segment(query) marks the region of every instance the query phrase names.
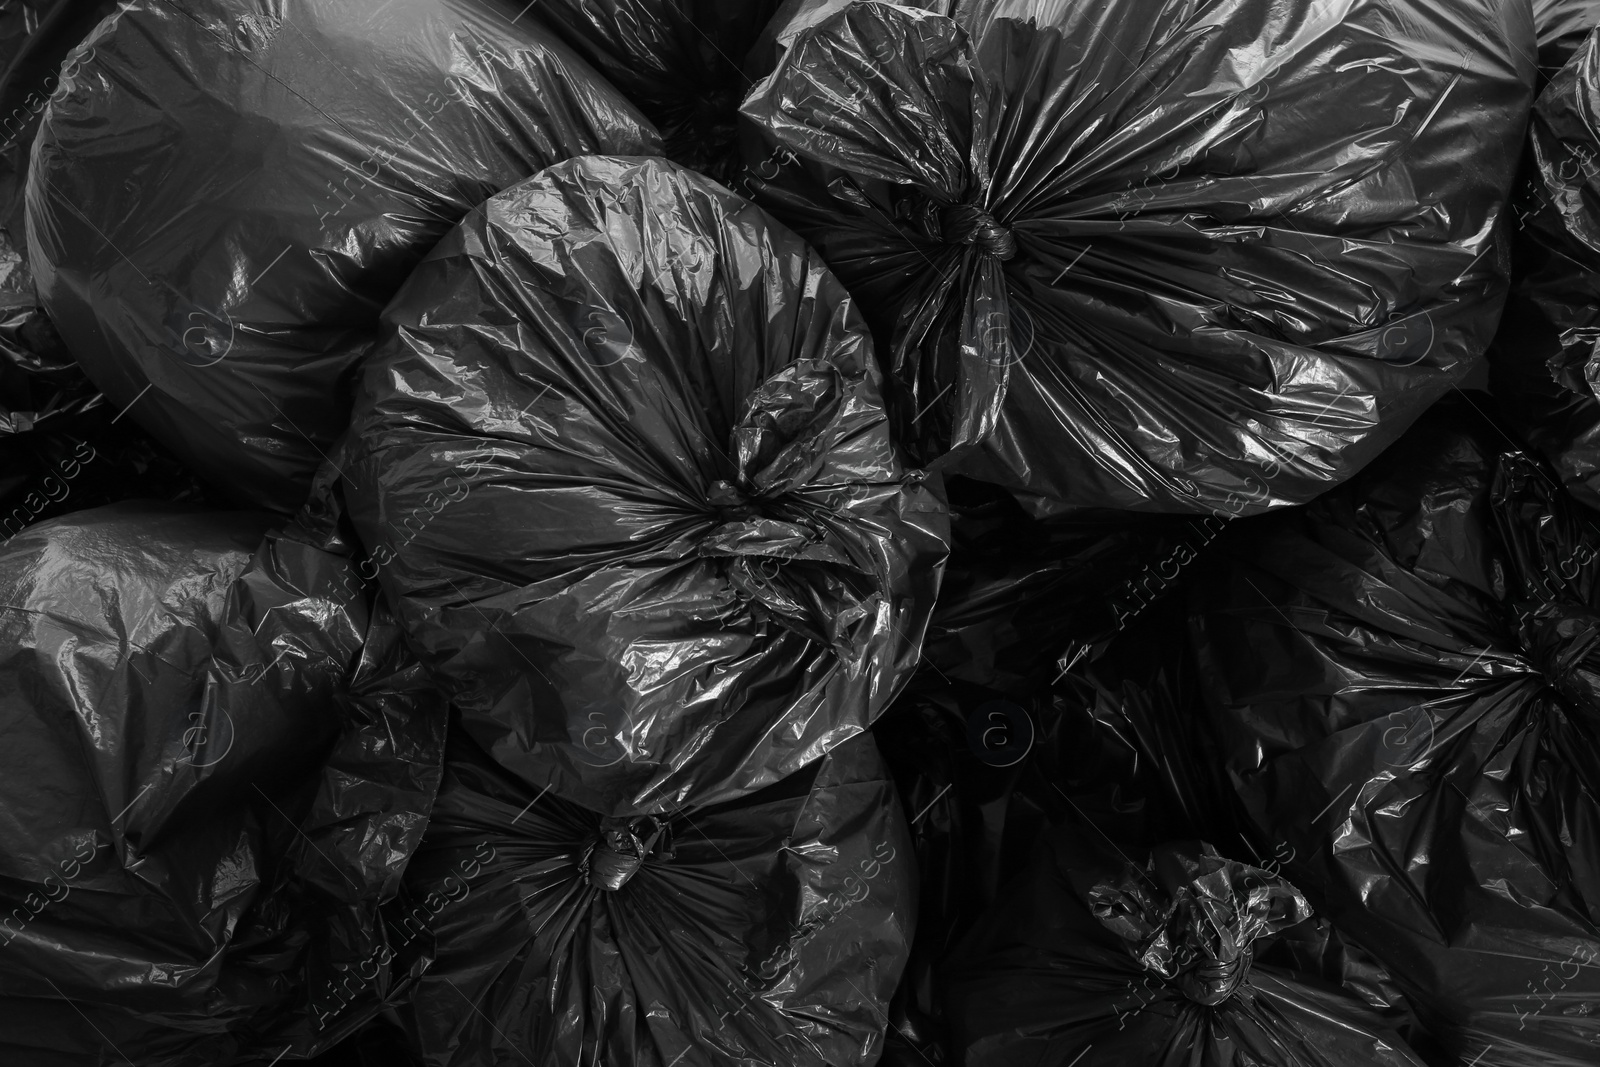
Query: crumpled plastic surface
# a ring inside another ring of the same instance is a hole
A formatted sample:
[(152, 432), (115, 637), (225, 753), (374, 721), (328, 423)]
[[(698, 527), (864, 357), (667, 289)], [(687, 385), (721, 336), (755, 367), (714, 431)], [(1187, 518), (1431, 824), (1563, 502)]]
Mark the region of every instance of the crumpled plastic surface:
[(806, 246), (748, 202), (664, 159), (590, 157), (559, 165), (487, 202), (434, 250), (386, 310), (387, 335), (368, 363), (350, 432), (337, 457), (351, 520), (416, 648), (444, 682), (467, 731), (505, 767), (567, 800), (606, 814), (650, 814), (730, 799), (781, 779), (868, 726), (914, 669), (948, 543), (948, 516), (938, 482), (904, 467), (889, 435), (871, 343), (849, 297)]
[(404, 1034), (397, 1025), (382, 1017), (335, 1048), (305, 1063), (307, 1067), (421, 1067), (420, 1061), (416, 1059)]
[(68, 512), (135, 497), (202, 503), (205, 495), (197, 480), (112, 406), (84, 376), (38, 303), (25, 252), (23, 214), (26, 167), (32, 139), (65, 55), (113, 4), (52, 0), (37, 4), (14, 3), (0, 10), (0, 539), (29, 525)]
[(295, 935), (309, 934), (299, 968), (304, 991), (254, 1038), (255, 1046), (310, 1055), (363, 1028), (391, 1003), (398, 976), (391, 965), (397, 949), (389, 943), (378, 909), (398, 896), (405, 869), (420, 845), (442, 777), (448, 707), (432, 679), (404, 643), (403, 632), (381, 600), (364, 613), (372, 592), (349, 545), (308, 511), (284, 532), (267, 538), (240, 584), (253, 586), (260, 600), (293, 606), (300, 622), (299, 647), (312, 647), (344, 619), (368, 619), (360, 639), (352, 668), (333, 694), (339, 736), (320, 764), (320, 781), (287, 851), (286, 869), (276, 888), (290, 900), (285, 923)]
[(1595, 392), (1600, 372), (1600, 218), (1600, 36), (1589, 35), (1536, 101), (1529, 133), (1529, 157), (1515, 203), (1519, 222), (1513, 286), (1491, 354), (1491, 385), (1519, 432), (1550, 460), (1567, 489), (1590, 506), (1600, 508), (1600, 401)]
[(651, 153), (660, 141), (646, 120), (569, 49), (500, 0), (405, 0), (363, 6), (317, 0), (141, 0), (123, 7), (69, 57), (40, 131), (27, 189), (30, 256), (43, 301), (77, 359), (109, 399), (221, 489), (252, 505), (291, 514), (303, 502), (314, 470), (347, 421), (350, 381), (384, 305), (413, 266), (452, 225), (487, 196), (563, 158), (593, 152)]
[(428, 1067), (462, 1067), (529, 1062), (545, 1067), (704, 1067), (736, 1063), (758, 1067), (866, 1067), (883, 1048), (886, 1003), (904, 963), (914, 916), (914, 877), (904, 819), (871, 737), (857, 737), (791, 777), (732, 803), (629, 819), (606, 818), (530, 787), (504, 772), (463, 736), (453, 735), (445, 782), (424, 845), (407, 874), (407, 895), (391, 912), (391, 937), (410, 938), (418, 957), (432, 957), (404, 1013)]
[[(349, 944), (382, 937), (376, 908), (397, 892), (404, 862), (415, 848), (440, 774), (444, 709), (390, 625), (387, 641), (373, 631), (361, 589), (338, 557), (278, 533), (262, 538), (271, 517), (261, 513), (211, 513), (163, 504), (131, 503), (85, 511), (27, 529), (0, 548), (0, 760), (0, 933), (0, 1059), (42, 1067), (122, 1059), (146, 1067), (198, 1067), (255, 1055), (312, 1054), (365, 1021), (349, 1015), (345, 1029), (313, 1028), (306, 1004), (319, 988), (322, 960)], [(412, 764), (392, 750), (432, 726), (432, 742)], [(362, 779), (363, 757), (394, 756)]]
[(0, 306), (7, 306), (18, 294), (32, 300), (32, 278), (22, 254), (25, 244), (24, 210), (27, 167), (33, 140), (47, 102), (59, 84), (59, 71), (64, 58), (116, 4), (109, 0), (17, 0), (0, 8)]
[(1357, 1001), (1317, 982), (1253, 960), (1263, 943), (1312, 915), (1305, 899), (1293, 886), (1272, 873), (1224, 857), (1203, 842), (1174, 842), (1131, 856), (1064, 826), (1043, 839), (1037, 863), (1003, 895), (988, 918), (967, 937), (951, 966), (949, 1000), (956, 1045), (967, 1067), (1087, 1067), (1136, 1063), (1150, 1067), (1364, 1067), (1371, 1064), (1419, 1066), (1423, 1063)]
[(1459, 402), (1440, 405), (1367, 471), (1302, 512), (1236, 526), (1225, 567), (1196, 585), (1191, 607), (1203, 682), (1229, 772), (1260, 840), (1320, 911), (1385, 964), (1452, 1061), (1494, 1067), (1592, 1065), (1600, 1048), (1600, 913), (1600, 868), (1590, 844), (1596, 819), (1596, 715), (1600, 710), (1600, 528), (1534, 456), (1514, 450), (1505, 430), (1487, 419), (1489, 398), (1465, 393)]
[(1548, 78), (1567, 64), (1595, 26), (1600, 23), (1600, 5), (1593, 0), (1533, 0), (1533, 9), (1539, 50), (1538, 55), (1542, 75)]
[(750, 52), (782, 0), (540, 0), (532, 15), (553, 29), (642, 110), (661, 132), (665, 156), (726, 184), (732, 181), (739, 167), (738, 108), (753, 80), (746, 71)]
[(739, 186), (814, 245), (864, 307), (891, 375), (897, 427), (921, 462), (943, 456), (950, 470), (1009, 487), (1040, 515), (1096, 507), (1241, 515), (1308, 500), (1358, 470), (1469, 370), (1493, 330), (1506, 282), (1496, 224), (1513, 179), (1536, 69), (1530, 8), (1497, 0), (1360, 0), (1286, 5), (1273, 1), (1064, 4), (1042, 0), (973, 0), (955, 5), (955, 18), (879, 2), (850, 3), (792, 38), (778, 68), (753, 89), (741, 112), (756, 125)]

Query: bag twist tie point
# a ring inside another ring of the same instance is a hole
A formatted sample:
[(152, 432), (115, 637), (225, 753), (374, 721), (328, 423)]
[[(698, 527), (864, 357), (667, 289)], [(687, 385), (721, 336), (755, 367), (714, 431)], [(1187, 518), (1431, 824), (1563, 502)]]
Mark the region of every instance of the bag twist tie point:
[(1013, 233), (977, 204), (965, 203), (946, 207), (940, 210), (940, 226), (943, 239), (948, 243), (973, 245), (980, 250), (1005, 262), (1016, 256), (1017, 246)]

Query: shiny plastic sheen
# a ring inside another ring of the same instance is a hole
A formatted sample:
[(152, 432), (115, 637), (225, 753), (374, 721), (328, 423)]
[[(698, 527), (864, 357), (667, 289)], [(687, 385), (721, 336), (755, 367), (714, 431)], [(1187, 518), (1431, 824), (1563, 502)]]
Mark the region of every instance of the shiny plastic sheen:
[(1259, 839), (1319, 910), (1384, 963), (1451, 1058), (1485, 1067), (1576, 1067), (1594, 1064), (1600, 1031), (1600, 859), (1592, 848), (1600, 791), (1600, 527), (1534, 456), (1512, 450), (1506, 433), (1478, 412), (1490, 402), (1481, 395), (1436, 408), (1369, 469), (1304, 511), (1235, 527), (1225, 566), (1196, 585), (1191, 608), (1205, 693), (1228, 769)]
[(948, 517), (939, 482), (905, 467), (891, 440), (870, 340), (850, 298), (811, 251), (749, 202), (667, 160), (590, 157), (555, 166), (476, 209), (420, 266), (386, 312), (387, 334), (368, 365), (350, 434), (337, 457), (351, 519), (416, 649), (444, 681), (466, 730), (505, 767), (569, 800), (608, 814), (647, 814), (730, 799), (781, 779), (868, 726), (915, 667), (948, 546)]
[(752, 81), (745, 69), (748, 55), (781, 0), (539, 0), (531, 15), (548, 25), (629, 98), (661, 131), (665, 156), (721, 182), (731, 182), (739, 163), (737, 128), (739, 106)]
[(741, 111), (756, 125), (739, 185), (814, 246), (862, 304), (890, 373), (895, 425), (924, 463), (942, 456), (951, 470), (1008, 487), (1041, 515), (1094, 507), (1242, 515), (1308, 500), (1358, 470), (1469, 370), (1495, 328), (1507, 270), (1496, 227), (1512, 183), (1536, 73), (1534, 31), (1528, 4), (1489, 0), (1341, 0), (1326, 3), (977, 0), (955, 4), (954, 18), (872, 0), (847, 5), (793, 35), (778, 68), (754, 88)]
[(1534, 107), (1523, 183), (1514, 202), (1518, 221), (1512, 290), (1490, 356), (1490, 384), (1525, 439), (1549, 459), (1565, 486), (1584, 503), (1600, 509), (1600, 401), (1595, 392), (1600, 376), (1600, 230), (1600, 34), (1591, 34), (1553, 77)]
[(1064, 827), (1044, 838), (1037, 863), (1011, 886), (963, 945), (951, 967), (949, 1000), (959, 1061), (967, 1067), (1195, 1067), (1422, 1067), (1422, 1062), (1359, 1001), (1290, 971), (1253, 962), (1263, 943), (1311, 916), (1305, 897), (1279, 876), (1224, 857), (1202, 842), (1175, 842), (1136, 852), (1138, 860)]
[[(429, 834), (407, 877), (407, 894), (391, 911), (392, 940), (408, 939), (432, 959), (404, 1014), (428, 1067), (474, 1067), (527, 1061), (545, 1067), (657, 1067), (736, 1063), (750, 1067), (870, 1067), (882, 1053), (887, 1001), (905, 962), (915, 910), (914, 867), (902, 813), (871, 738), (858, 736), (790, 778), (732, 803), (628, 820), (607, 819), (522, 784), (469, 745), (454, 746)], [(618, 854), (607, 846), (626, 838), (626, 878), (616, 879)]]
[(382, 309), (412, 267), (466, 212), (493, 193), (561, 159), (592, 152), (652, 153), (659, 139), (646, 120), (569, 49), (519, 14), (510, 0), (402, 0), (373, 4), (296, 0), (138, 0), (120, 9), (68, 58), (36, 141), (28, 188), (28, 242), (42, 300), (78, 360), (107, 397), (219, 488), (251, 506), (291, 513), (303, 502), (313, 470), (346, 424), (352, 376)]

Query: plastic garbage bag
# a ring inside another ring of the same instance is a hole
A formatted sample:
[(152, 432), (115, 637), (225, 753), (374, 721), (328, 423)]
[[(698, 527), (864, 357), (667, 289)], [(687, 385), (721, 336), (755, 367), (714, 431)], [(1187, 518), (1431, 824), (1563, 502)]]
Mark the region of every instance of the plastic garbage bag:
[(356, 5), (319, 0), (139, 0), (122, 6), (67, 60), (37, 139), (27, 195), (30, 256), (44, 303), (77, 359), (110, 399), (203, 475), (247, 504), (292, 514), (303, 502), (314, 470), (347, 421), (350, 381), (382, 308), (415, 263), (471, 208), (493, 193), (563, 158), (593, 152), (652, 152), (659, 140), (647, 121), (571, 51), (502, 0), (410, 0)]
[(1384, 963), (1452, 1061), (1490, 1067), (1592, 1065), (1600, 1042), (1600, 910), (1600, 856), (1591, 846), (1596, 807), (1597, 605), (1600, 601), (1600, 529), (1537, 458), (1519, 450), (1487, 415), (1489, 398), (1465, 394), (1457, 403), (1441, 404), (1358, 478), (1301, 511), (1237, 526), (1225, 543), (1227, 564), (1197, 583), (1191, 603), (1201, 678), (1230, 776), (1261, 841), (1326, 917)]
[[(66, 55), (117, 5), (111, 0), (18, 0), (0, 9), (0, 238), (0, 304), (8, 293), (31, 291), (31, 276), (24, 270), (18, 272), (16, 255), (25, 247), (24, 198), (28, 159), (44, 108), (59, 85), (59, 72)], [(16, 275), (27, 278), (24, 285)]]
[(540, 0), (533, 15), (552, 28), (634, 103), (661, 131), (665, 156), (726, 184), (733, 179), (739, 163), (738, 107), (753, 80), (746, 72), (749, 53), (782, 0)]
[(1490, 384), (1518, 431), (1552, 462), (1562, 482), (1583, 502), (1600, 509), (1600, 401), (1594, 393), (1600, 372), (1595, 343), (1600, 340), (1600, 190), (1600, 122), (1594, 111), (1600, 104), (1600, 39), (1591, 34), (1536, 101), (1529, 133), (1530, 152), (1516, 204), (1519, 223), (1513, 286), (1491, 354)]
[(794, 36), (777, 68), (753, 89), (741, 112), (755, 124), (740, 188), (811, 243), (863, 305), (891, 377), (896, 425), (917, 458), (1012, 489), (1039, 515), (1089, 508), (1244, 514), (1308, 500), (1359, 469), (1470, 369), (1493, 333), (1506, 282), (1496, 223), (1511, 187), (1536, 71), (1530, 7), (1493, 0), (1281, 4), (1274, 0), (1058, 3), (1053, 0), (969, 0), (950, 17), (879, 2), (851, 3)]
[(109, 402), (87, 381), (38, 303), (25, 253), (23, 214), (26, 165), (35, 132), (49, 96), (56, 87), (61, 60), (114, 4), (53, 0), (42, 3), (13, 3), (0, 10), (0, 538), (9, 537), (28, 525), (69, 512), (133, 497), (202, 502), (203, 494), (198, 482)]
[[(442, 778), (447, 706), (419, 662), (406, 650), (401, 632), (380, 603), (375, 609), (352, 676), (336, 696), (340, 734), (321, 766), (320, 784), (288, 850), (287, 870), (278, 887), (291, 901), (285, 921), (306, 944), (296, 963), (305, 995), (295, 997), (252, 1039), (255, 1047), (288, 1048), (305, 1056), (361, 1029), (392, 1004), (399, 979), (391, 965), (395, 954), (378, 909), (399, 895), (402, 876), (420, 844)], [(318, 583), (325, 597), (352, 587), (349, 570), (328, 571), (329, 555), (313, 553), (334, 585)], [(382, 1067), (402, 1067), (403, 1059), (391, 1058)], [(298, 565), (290, 573), (309, 573)]]
[(391, 913), (391, 937), (422, 958), (432, 957), (403, 1013), (428, 1067), (534, 1062), (544, 1067), (578, 1067), (600, 1061), (611, 1067), (866, 1067), (883, 1048), (884, 1008), (904, 962), (916, 902), (903, 816), (870, 737), (854, 738), (795, 775), (734, 802), (633, 818), (605, 817), (532, 788), (499, 768), (463, 735), (452, 739), (445, 780), (424, 845), (407, 874), (407, 895)]
[(1593, 0), (1532, 0), (1539, 50), (1539, 63), (1542, 75), (1547, 78), (1566, 65), (1594, 27), (1600, 24), (1600, 4)]
[[(929, 661), (905, 694), (873, 727), (909, 815), (920, 881), (919, 923), (905, 977), (890, 1010), (894, 1023), (882, 1063), (887, 1067), (960, 1062), (945, 1046), (941, 969), (962, 937), (1034, 858), (1036, 839), (1051, 826), (1072, 823), (1104, 842), (1145, 849), (1169, 840), (1208, 834), (1228, 853), (1270, 866), (1282, 862), (1283, 854), (1257, 855), (1241, 832), (1235, 797), (1206, 726), (1192, 657), (1185, 655), (1187, 618), (1184, 575), (1175, 580), (1096, 659), (1062, 672), (1051, 687), (1002, 692), (943, 677), (936, 661)], [(1337, 984), (1384, 1014), (1392, 1026), (1413, 1030), (1402, 995), (1376, 962), (1319, 919), (1281, 940), (1282, 963)], [(1191, 545), (1197, 554), (1208, 549), (1198, 540)]]
[(1422, 1062), (1361, 1003), (1318, 981), (1254, 959), (1274, 936), (1309, 919), (1311, 912), (1303, 895), (1279, 876), (1224, 857), (1202, 842), (1177, 842), (1129, 854), (1063, 827), (1042, 841), (1037, 864), (1012, 887), (957, 952), (947, 994), (960, 1062), (971, 1067), (1139, 1065), (1143, 1067), (1367, 1067), (1374, 1064), (1421, 1067)]
[(351, 521), (418, 652), (442, 679), (467, 731), (505, 767), (573, 802), (610, 815), (658, 813), (731, 799), (782, 779), (869, 725), (914, 669), (947, 548), (948, 516), (938, 482), (904, 466), (891, 440), (870, 341), (849, 297), (808, 248), (752, 205), (688, 170), (661, 159), (588, 157), (553, 167), (477, 209), (419, 266), (385, 314), (386, 336), (368, 361), (350, 432), (336, 459)]
[[(146, 1067), (200, 1067), (251, 1055), (310, 1054), (343, 1036), (329, 1027), (313, 1029), (308, 1002), (320, 991), (319, 973), (349, 947), (382, 937), (377, 908), (397, 892), (405, 860), (417, 845), (440, 771), (444, 710), (391, 626), (377, 634), (352, 570), (341, 558), (283, 534), (262, 536), (270, 517), (260, 513), (214, 513), (157, 504), (120, 504), (30, 527), (0, 548), (0, 870), (0, 1060), (36, 1065), (123, 1061)], [(363, 775), (363, 753), (384, 761)]]

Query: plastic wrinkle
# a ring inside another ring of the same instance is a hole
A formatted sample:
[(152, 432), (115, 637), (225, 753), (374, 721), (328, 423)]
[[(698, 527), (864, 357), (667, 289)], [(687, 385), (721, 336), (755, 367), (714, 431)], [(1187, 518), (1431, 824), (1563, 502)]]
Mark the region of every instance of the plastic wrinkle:
[[(352, 426), (335, 458), (354, 527), (375, 562), (373, 570), (417, 650), (445, 687), (466, 731), (505, 767), (559, 797), (620, 818), (730, 800), (781, 780), (868, 727), (913, 672), (950, 539), (941, 482), (905, 465), (891, 439), (870, 342), (853, 303), (807, 247), (747, 202), (680, 166), (660, 159), (591, 157), (558, 165), (490, 200), (433, 250), (385, 312), (386, 334), (369, 359)], [(433, 491), (451, 473), (464, 489), (444, 499)]]
[(1355, 479), (1296, 514), (1234, 528), (1216, 570), (1195, 585), (1189, 602), (1206, 708), (1254, 837), (1286, 847), (1285, 871), (1331, 921), (1385, 965), (1445, 1054), (1493, 1067), (1591, 1064), (1600, 1023), (1586, 1007), (1600, 997), (1600, 931), (1585, 901), (1600, 895), (1600, 878), (1580, 828), (1594, 821), (1597, 711), (1600, 699), (1600, 525), (1535, 455), (1512, 451), (1489, 397), (1480, 394), (1441, 404)]
[(1045, 0), (962, 0), (926, 5), (818, 0), (787, 7), (769, 33), (782, 57), (746, 96), (745, 171), (734, 185), (808, 240), (862, 304), (885, 367), (894, 426), (917, 462), (1008, 488), (1039, 517), (1109, 509), (1237, 517), (1306, 502), (1351, 476), (1472, 370), (1494, 330), (1506, 289), (1502, 210), (1514, 181), (1525, 117), (1537, 76), (1530, 6), (1489, 0), (1292, 5), (1254, 0), (1218, 7), (1119, 0), (1087, 5)]
[(41, 300), (94, 385), (230, 499), (292, 515), (305, 500), (314, 472), (348, 422), (350, 379), (373, 339), (380, 311), (412, 268), (455, 222), (489, 195), (561, 159), (597, 152), (652, 153), (660, 139), (648, 121), (574, 53), (531, 20), (512, 21), (492, 0), (402, 0), (371, 6), (312, 0), (140, 0), (120, 6), (70, 57), (40, 129), (28, 185), (28, 242)]

